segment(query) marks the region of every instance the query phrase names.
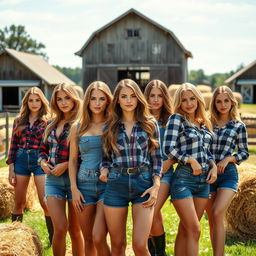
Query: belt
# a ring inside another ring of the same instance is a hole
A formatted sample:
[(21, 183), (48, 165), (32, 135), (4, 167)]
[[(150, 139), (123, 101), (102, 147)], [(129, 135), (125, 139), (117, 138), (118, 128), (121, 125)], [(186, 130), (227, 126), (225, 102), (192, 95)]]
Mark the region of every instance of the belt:
[(126, 173), (130, 175), (131, 174), (137, 174), (141, 172), (145, 172), (149, 171), (149, 168), (146, 166), (142, 166), (144, 167), (135, 167), (129, 168), (115, 167), (111, 168), (112, 171), (116, 171), (126, 174)]

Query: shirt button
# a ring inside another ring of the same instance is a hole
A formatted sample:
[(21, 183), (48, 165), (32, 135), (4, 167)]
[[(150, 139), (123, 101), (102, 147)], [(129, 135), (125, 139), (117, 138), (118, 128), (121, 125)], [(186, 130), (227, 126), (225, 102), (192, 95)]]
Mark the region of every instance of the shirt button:
[(130, 157), (130, 160), (132, 160), (132, 157)]

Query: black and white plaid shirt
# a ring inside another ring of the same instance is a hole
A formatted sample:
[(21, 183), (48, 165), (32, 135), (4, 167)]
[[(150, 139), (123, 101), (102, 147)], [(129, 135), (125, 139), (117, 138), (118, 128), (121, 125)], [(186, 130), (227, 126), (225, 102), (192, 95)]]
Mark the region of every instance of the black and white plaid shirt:
[[(214, 159), (216, 163), (222, 160), (227, 157), (234, 155), (238, 164), (247, 159), (249, 155), (248, 151), (247, 136), (247, 132), (244, 123), (237, 121), (229, 121), (226, 125), (221, 128), (215, 126), (214, 131), (213, 142), (210, 148)], [(237, 147), (237, 153), (233, 154)]]
[(192, 157), (198, 161), (204, 171), (209, 171), (209, 164), (210, 160), (213, 160), (212, 154), (210, 152), (210, 145), (212, 142), (212, 136), (209, 130), (202, 124), (199, 130), (195, 125), (191, 126), (187, 120), (183, 116), (179, 114), (174, 114), (170, 116), (166, 126), (163, 149), (165, 154), (170, 158), (176, 160), (179, 164), (184, 165), (187, 163), (189, 157)]

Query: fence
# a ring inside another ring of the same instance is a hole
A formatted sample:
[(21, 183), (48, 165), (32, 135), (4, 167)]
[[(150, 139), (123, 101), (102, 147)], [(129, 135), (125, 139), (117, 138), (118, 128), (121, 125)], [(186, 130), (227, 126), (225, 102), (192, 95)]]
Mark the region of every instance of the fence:
[(246, 125), (248, 136), (248, 144), (251, 145), (256, 145), (256, 117), (244, 116), (241, 117), (242, 120)]

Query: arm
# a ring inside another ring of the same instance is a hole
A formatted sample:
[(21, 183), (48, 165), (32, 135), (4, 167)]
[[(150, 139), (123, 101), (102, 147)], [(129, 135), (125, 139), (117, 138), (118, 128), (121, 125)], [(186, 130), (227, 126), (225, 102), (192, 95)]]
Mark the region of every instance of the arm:
[(51, 170), (53, 169), (53, 165), (52, 167), (48, 162), (49, 148), (49, 146), (47, 142), (45, 143), (42, 141), (41, 145), (39, 150), (38, 163), (41, 167), (43, 171), (47, 174), (51, 174)]
[(13, 123), (12, 134), (11, 139), (9, 152), (7, 161), (5, 162), (9, 165), (14, 164), (16, 159), (16, 153), (18, 149), (18, 145), (19, 139), (17, 135), (16, 136), (15, 131), (17, 124), (17, 119), (15, 119)]
[(217, 178), (217, 167), (214, 161), (212, 160), (210, 160), (210, 164), (211, 168), (206, 179), (206, 182), (209, 184), (211, 184), (215, 182)]

